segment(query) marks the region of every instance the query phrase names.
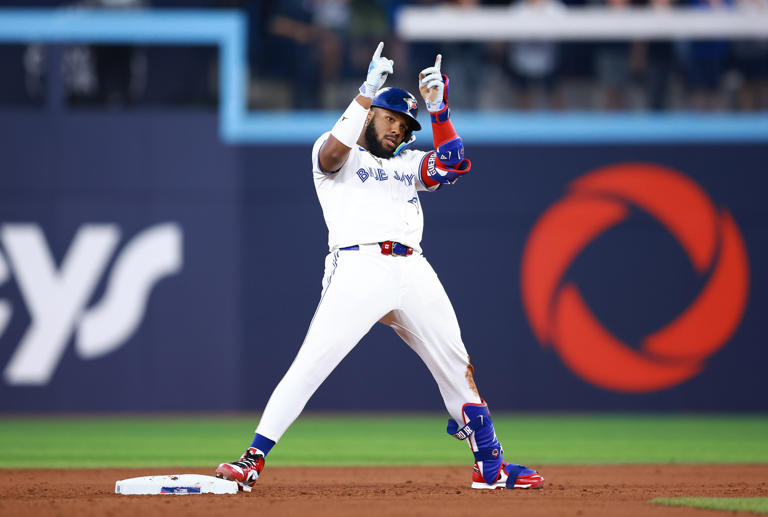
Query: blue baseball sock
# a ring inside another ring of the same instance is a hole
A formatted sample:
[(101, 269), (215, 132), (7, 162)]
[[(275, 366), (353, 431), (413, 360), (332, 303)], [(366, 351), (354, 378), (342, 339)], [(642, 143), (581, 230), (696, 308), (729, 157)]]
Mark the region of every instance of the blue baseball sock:
[(263, 452), (265, 457), (266, 457), (276, 442), (273, 441), (257, 433), (254, 438), (253, 442), (251, 446), (258, 449)]

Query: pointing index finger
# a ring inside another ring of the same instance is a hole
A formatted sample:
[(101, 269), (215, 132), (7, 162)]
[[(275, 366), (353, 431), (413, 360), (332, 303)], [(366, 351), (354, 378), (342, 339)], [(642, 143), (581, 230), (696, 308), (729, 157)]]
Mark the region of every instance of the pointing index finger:
[(383, 49), (384, 43), (382, 40), (378, 45), (377, 49), (376, 50), (373, 55), (373, 58), (374, 60), (380, 57)]
[(442, 56), (441, 54), (438, 54), (436, 57), (435, 63), (434, 67), (437, 68), (438, 71), (440, 71)]

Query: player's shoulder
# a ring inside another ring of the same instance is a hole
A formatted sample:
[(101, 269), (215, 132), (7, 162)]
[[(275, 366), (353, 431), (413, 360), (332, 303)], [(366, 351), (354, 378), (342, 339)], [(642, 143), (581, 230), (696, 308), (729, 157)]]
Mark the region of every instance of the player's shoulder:
[(317, 178), (322, 178), (330, 175), (330, 173), (323, 171), (320, 165), (319, 155), (322, 147), (330, 136), (331, 132), (327, 131), (318, 137), (313, 146), (311, 156), (312, 159), (313, 173)]
[(324, 143), (329, 137), (331, 133), (331, 131), (327, 131), (323, 133), (316, 139), (312, 149), (316, 149)]

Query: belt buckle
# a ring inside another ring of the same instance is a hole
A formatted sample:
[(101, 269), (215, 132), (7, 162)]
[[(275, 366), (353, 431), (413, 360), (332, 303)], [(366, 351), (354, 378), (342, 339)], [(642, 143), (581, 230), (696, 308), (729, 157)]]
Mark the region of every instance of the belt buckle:
[(400, 256), (407, 256), (409, 251), (408, 247), (400, 243), (393, 243), (392, 254)]
[(385, 255), (406, 256), (410, 255), (414, 252), (412, 249), (400, 243), (391, 241), (385, 241), (379, 243), (381, 248), (381, 253)]

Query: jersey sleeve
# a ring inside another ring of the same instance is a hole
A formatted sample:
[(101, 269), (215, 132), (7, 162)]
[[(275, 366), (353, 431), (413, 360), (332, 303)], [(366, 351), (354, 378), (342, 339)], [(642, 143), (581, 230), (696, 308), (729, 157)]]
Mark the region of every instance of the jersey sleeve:
[(319, 154), (320, 150), (325, 143), (329, 137), (331, 132), (329, 131), (322, 134), (316, 141), (313, 147), (312, 152), (312, 156), (313, 174), (318, 176), (325, 177), (335, 174), (335, 172), (327, 172), (322, 169), (319, 163)]
[(426, 152), (418, 150), (409, 150), (408, 153), (409, 166), (414, 172), (417, 179), (415, 183), (417, 191), (426, 191), (433, 192), (439, 188), (439, 184), (432, 187), (425, 185), (422, 175), (429, 165), (431, 158), (434, 165), (434, 151)]

